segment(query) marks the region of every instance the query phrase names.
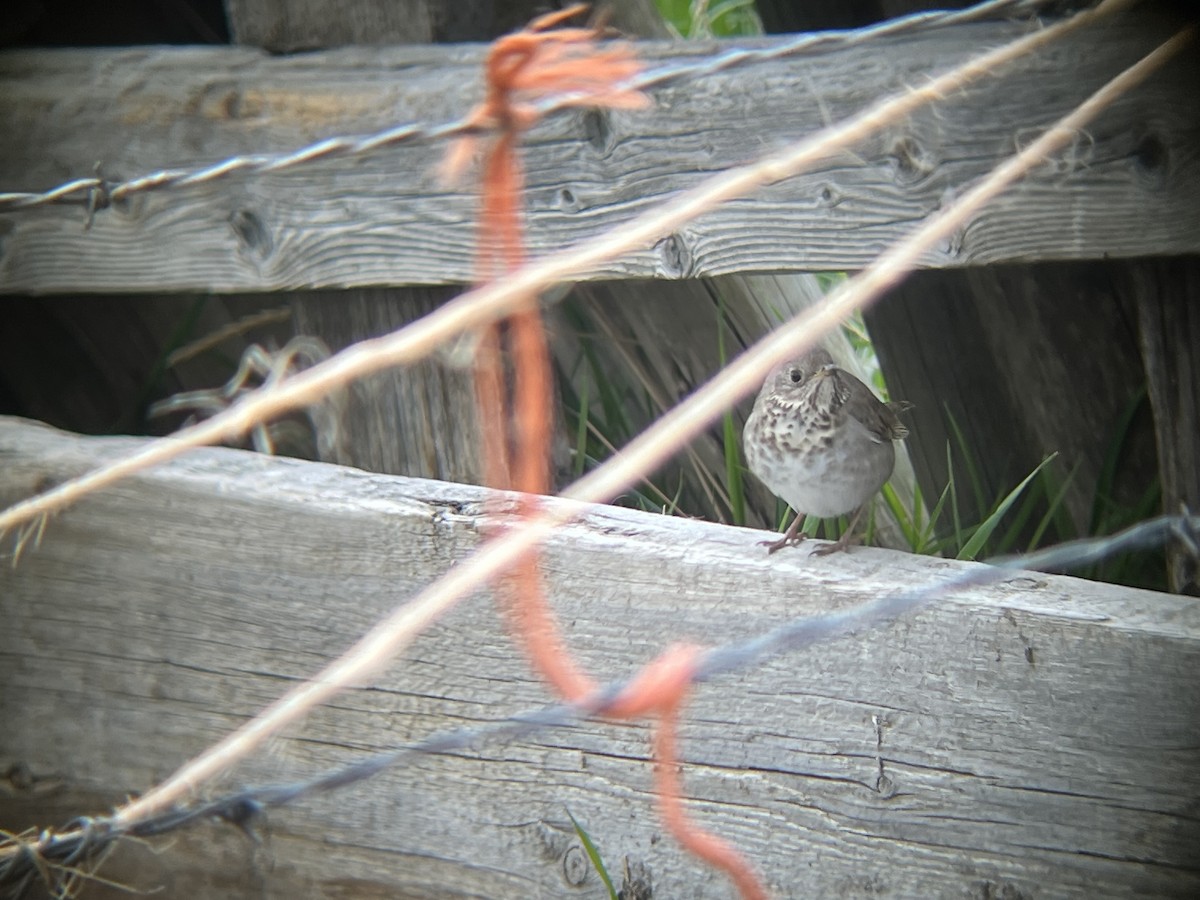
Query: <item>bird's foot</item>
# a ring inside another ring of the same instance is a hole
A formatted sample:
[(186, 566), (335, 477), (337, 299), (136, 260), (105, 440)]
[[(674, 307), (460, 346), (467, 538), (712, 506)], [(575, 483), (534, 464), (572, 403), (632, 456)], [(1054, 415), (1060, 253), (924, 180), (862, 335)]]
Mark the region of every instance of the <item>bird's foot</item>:
[(814, 549), (811, 555), (816, 556), (824, 556), (840, 552), (848, 552), (850, 547), (859, 543), (859, 538), (850, 531), (846, 531), (840, 538), (833, 542), (825, 544)]
[(801, 529), (804, 517), (797, 514), (784, 534), (779, 539), (772, 541), (761, 541), (759, 545), (768, 547), (768, 556), (782, 548), (791, 545), (798, 545), (809, 537)]
[(757, 543), (768, 548), (768, 556), (783, 548), (789, 546), (797, 546), (807, 539), (808, 535), (803, 532), (793, 534), (789, 532), (776, 540), (764, 540)]

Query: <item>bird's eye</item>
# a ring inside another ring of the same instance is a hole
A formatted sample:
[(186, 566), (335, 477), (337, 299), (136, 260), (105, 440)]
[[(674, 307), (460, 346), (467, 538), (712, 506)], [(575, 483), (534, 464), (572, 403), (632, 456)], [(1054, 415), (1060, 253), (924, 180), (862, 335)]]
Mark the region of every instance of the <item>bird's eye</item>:
[(794, 384), (799, 384), (802, 380), (802, 372), (797, 368), (792, 368), (789, 372), (790, 381)]

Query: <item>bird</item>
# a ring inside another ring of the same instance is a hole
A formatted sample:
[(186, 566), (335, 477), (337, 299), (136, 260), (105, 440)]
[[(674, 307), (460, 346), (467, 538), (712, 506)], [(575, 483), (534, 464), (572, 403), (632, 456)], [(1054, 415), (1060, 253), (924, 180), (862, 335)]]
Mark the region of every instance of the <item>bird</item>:
[(796, 511), (796, 517), (780, 539), (760, 542), (771, 554), (786, 546), (799, 544), (808, 537), (798, 530), (806, 514), (826, 518), (853, 513), (849, 526), (837, 541), (815, 550), (816, 556), (847, 550), (864, 507), (889, 479), (895, 465), (895, 443), (909, 434), (892, 407), (880, 400), (860, 379), (836, 365), (827, 350), (818, 347), (773, 369), (766, 377), (743, 431), (743, 446), (750, 471)]

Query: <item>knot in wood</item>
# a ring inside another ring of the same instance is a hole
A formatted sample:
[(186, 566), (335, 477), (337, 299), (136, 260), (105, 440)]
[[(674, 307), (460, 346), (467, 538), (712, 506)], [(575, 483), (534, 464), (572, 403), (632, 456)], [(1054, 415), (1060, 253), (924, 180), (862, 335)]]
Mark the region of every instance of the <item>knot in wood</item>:
[(679, 234), (672, 234), (658, 243), (656, 247), (662, 267), (663, 272), (667, 277), (682, 279), (690, 277), (693, 269), (693, 258), (685, 240)]
[(562, 860), (563, 876), (568, 883), (574, 887), (582, 886), (586, 880), (590, 866), (585, 851), (577, 844), (572, 844), (565, 853)]
[(1161, 190), (1166, 183), (1169, 170), (1169, 155), (1167, 147), (1156, 135), (1148, 134), (1142, 137), (1134, 149), (1132, 156), (1133, 165), (1139, 181), (1146, 188), (1152, 190)]
[(896, 140), (892, 147), (890, 156), (892, 160), (896, 183), (902, 185), (912, 185), (918, 183), (928, 176), (934, 169), (934, 163), (921, 143), (909, 134)]

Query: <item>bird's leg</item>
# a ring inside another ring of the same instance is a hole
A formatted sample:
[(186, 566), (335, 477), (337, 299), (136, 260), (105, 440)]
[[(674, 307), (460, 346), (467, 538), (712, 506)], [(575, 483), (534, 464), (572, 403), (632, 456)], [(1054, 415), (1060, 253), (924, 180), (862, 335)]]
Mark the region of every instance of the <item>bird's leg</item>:
[(845, 531), (836, 541), (821, 546), (812, 551), (813, 556), (824, 556), (834, 553), (848, 551), (849, 547), (858, 543), (859, 538), (855, 535), (855, 530), (866, 504), (856, 509)]
[(767, 547), (769, 555), (786, 546), (799, 544), (808, 538), (807, 534), (798, 530), (804, 519), (804, 514), (797, 512), (790, 526), (781, 538), (773, 541), (760, 541), (759, 545)]

